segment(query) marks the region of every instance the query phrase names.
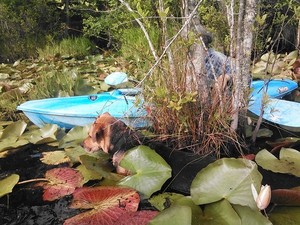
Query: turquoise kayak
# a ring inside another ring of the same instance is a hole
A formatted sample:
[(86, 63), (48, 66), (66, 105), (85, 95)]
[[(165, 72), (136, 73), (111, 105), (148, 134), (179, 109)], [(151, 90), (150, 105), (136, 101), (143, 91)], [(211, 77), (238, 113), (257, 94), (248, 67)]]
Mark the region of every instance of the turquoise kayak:
[[(114, 117), (121, 120), (133, 128), (142, 128), (151, 126), (151, 122), (143, 105), (144, 101), (140, 95), (140, 90), (136, 89), (116, 89), (116, 90), (93, 95), (53, 98), (28, 101), (18, 106), (17, 109), (23, 111), (26, 116), (35, 124), (40, 127), (46, 124), (57, 124), (60, 128), (70, 129), (75, 126), (83, 126), (93, 123), (96, 117), (103, 113), (108, 112)], [(262, 106), (262, 97), (264, 92), (269, 96), (270, 100), (264, 107), (263, 119), (277, 124), (294, 128), (300, 127), (300, 117), (295, 115), (300, 111), (300, 105), (299, 103), (282, 100), (283, 97), (289, 94), (298, 87), (297, 83), (291, 80), (283, 79), (285, 80), (253, 81), (251, 85), (252, 90), (248, 110), (258, 116), (261, 114)], [(139, 100), (137, 102), (137, 94)]]
[[(290, 93), (298, 88), (298, 84), (291, 80), (271, 80), (266, 82), (264, 81), (254, 81), (252, 85), (253, 90), (251, 95), (250, 100), (248, 107), (249, 111), (259, 117), (262, 114), (264, 121), (273, 123), (278, 125), (285, 129), (292, 131), (299, 132), (300, 130), (300, 119), (299, 115), (300, 109), (300, 104), (297, 102), (289, 101), (282, 99), (284, 97), (290, 94)], [(267, 98), (263, 98), (265, 92)]]
[(17, 109), (22, 111), (34, 124), (40, 127), (44, 126), (46, 124), (57, 124), (60, 128), (70, 129), (75, 126), (82, 126), (93, 123), (98, 115), (107, 112), (116, 118), (121, 120), (133, 128), (141, 128), (150, 126), (150, 121), (147, 117), (147, 113), (143, 106), (143, 102), (142, 100), (137, 103), (137, 94), (139, 94), (139, 90), (135, 89), (118, 89), (113, 91), (92, 95), (64, 97), (35, 100), (28, 101), (18, 106)]

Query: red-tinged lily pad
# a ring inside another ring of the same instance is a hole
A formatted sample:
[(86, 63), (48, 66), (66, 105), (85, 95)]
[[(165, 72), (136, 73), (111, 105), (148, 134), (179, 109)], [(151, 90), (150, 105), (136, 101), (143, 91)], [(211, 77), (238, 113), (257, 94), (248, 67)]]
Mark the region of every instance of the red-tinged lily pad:
[(271, 203), (272, 202), (278, 205), (295, 206), (300, 206), (300, 189), (295, 188), (291, 189), (277, 189), (272, 191), (271, 199)]
[(48, 201), (53, 201), (62, 197), (73, 193), (78, 187), (82, 187), (83, 183), (83, 178), (80, 172), (76, 170), (71, 168), (66, 167), (64, 168), (58, 168), (52, 169), (46, 172), (45, 178), (50, 182), (46, 183), (43, 183), (43, 184), (44, 189), (43, 200)]
[(70, 207), (75, 208), (91, 209), (91, 210), (84, 212), (66, 220), (64, 224), (65, 225), (85, 224), (94, 225), (98, 224), (105, 225), (119, 224), (115, 222), (117, 221), (127, 213), (136, 212), (140, 201), (140, 197), (136, 190), (130, 188), (122, 187), (114, 187), (100, 186), (102, 187), (88, 188), (81, 188), (76, 190), (73, 194), (73, 201)]

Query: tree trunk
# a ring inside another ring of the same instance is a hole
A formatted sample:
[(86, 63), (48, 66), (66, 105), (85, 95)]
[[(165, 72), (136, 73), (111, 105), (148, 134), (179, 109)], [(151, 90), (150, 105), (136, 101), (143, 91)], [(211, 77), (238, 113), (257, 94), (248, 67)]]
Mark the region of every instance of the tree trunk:
[(208, 101), (209, 83), (208, 78), (205, 73), (204, 66), (205, 61), (204, 61), (206, 54), (205, 48), (202, 37), (203, 35), (207, 35), (206, 29), (201, 25), (199, 17), (197, 13), (197, 10), (200, 5), (202, 1), (199, 1), (197, 5), (195, 4), (195, 0), (183, 0), (183, 12), (184, 18), (192, 17), (191, 22), (188, 26), (186, 30), (184, 31), (183, 36), (187, 38), (189, 34), (193, 34), (196, 38), (197, 37), (193, 44), (190, 46), (188, 56), (186, 80), (186, 91), (198, 91), (199, 95), (201, 92), (200, 101), (201, 103), (206, 104)]
[(224, 3), (226, 5), (228, 17), (228, 21), (230, 29), (231, 41), (231, 58), (235, 58), (235, 73), (233, 77), (233, 109), (231, 129), (235, 130), (238, 128), (238, 124), (244, 124), (244, 121), (239, 121), (239, 118), (246, 118), (246, 114), (247, 110), (245, 107), (248, 96), (245, 96), (249, 84), (250, 70), (251, 58), (251, 54), (253, 39), (253, 28), (255, 20), (255, 14), (256, 10), (257, 0), (241, 0), (238, 2), (239, 6), (238, 16), (237, 21), (234, 17), (235, 13), (234, 8), (236, 3), (235, 0), (231, 0), (230, 4)]

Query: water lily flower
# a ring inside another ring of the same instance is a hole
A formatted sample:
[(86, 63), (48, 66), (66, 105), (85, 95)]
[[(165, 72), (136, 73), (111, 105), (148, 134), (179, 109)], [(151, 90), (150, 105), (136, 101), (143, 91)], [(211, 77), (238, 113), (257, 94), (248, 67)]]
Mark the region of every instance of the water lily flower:
[(262, 185), (260, 190), (259, 195), (257, 192), (253, 184), (251, 184), (251, 186), (252, 194), (256, 203), (258, 208), (261, 210), (263, 210), (267, 208), (270, 202), (271, 198), (271, 187), (268, 185)]

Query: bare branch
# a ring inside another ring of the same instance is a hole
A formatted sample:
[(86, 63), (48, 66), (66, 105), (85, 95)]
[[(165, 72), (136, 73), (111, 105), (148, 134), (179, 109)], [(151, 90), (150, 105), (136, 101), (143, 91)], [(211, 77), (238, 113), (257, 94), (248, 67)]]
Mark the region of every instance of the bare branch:
[[(149, 35), (146, 29), (140, 19), (136, 18), (135, 17), (136, 22), (137, 22), (144, 33), (145, 36), (148, 42), (148, 44), (152, 53), (153, 57), (154, 57), (155, 61), (158, 61), (158, 57), (155, 50)], [(129, 11), (133, 13), (135, 12), (133, 10), (128, 3), (123, 0), (119, 0), (128, 10)]]

